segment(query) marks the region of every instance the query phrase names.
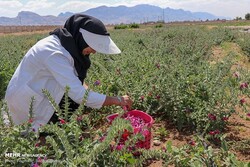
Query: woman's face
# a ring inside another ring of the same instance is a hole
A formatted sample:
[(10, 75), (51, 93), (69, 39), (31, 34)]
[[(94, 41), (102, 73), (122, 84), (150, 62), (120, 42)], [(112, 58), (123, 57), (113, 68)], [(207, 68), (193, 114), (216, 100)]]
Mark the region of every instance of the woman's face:
[(82, 54), (84, 55), (88, 55), (92, 53), (93, 54), (97, 53), (96, 52), (95, 50), (90, 47), (86, 47), (88, 48), (83, 49)]

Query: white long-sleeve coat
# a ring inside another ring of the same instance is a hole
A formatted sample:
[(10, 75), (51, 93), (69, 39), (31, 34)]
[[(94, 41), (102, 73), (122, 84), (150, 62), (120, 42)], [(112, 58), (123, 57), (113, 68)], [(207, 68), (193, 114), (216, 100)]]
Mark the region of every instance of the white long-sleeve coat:
[[(15, 124), (20, 124), (28, 120), (29, 114), (29, 106), (31, 101), (31, 97), (35, 96), (34, 109), (34, 118), (32, 126), (36, 131), (40, 125), (47, 124), (54, 112), (54, 111), (46, 96), (42, 93), (42, 89), (47, 89), (50, 93), (57, 103), (59, 103), (63, 96), (66, 86), (70, 86), (69, 96), (71, 99), (80, 104), (82, 101), (86, 90), (82, 85), (77, 76), (77, 73), (74, 67), (74, 60), (67, 50), (61, 46), (60, 41), (55, 35), (51, 35), (36, 43), (26, 54), (16, 70), (9, 83), (5, 97), (12, 119)], [(94, 108), (100, 108), (104, 102), (106, 97), (105, 95), (90, 91), (87, 99), (86, 106)]]

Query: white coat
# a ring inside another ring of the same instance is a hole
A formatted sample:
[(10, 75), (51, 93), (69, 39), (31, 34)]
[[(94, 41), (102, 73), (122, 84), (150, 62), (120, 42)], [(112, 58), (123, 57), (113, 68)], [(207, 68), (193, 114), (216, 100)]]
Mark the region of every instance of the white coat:
[[(32, 126), (36, 131), (40, 125), (47, 124), (54, 112), (54, 111), (46, 96), (42, 93), (42, 89), (47, 89), (58, 105), (64, 94), (66, 85), (70, 87), (69, 96), (70, 98), (79, 104), (82, 102), (86, 90), (83, 86), (77, 76), (77, 73), (74, 67), (74, 60), (67, 50), (60, 44), (58, 37), (54, 35), (50, 35), (36, 43), (26, 54), (17, 68), (8, 85), (5, 96), (11, 117), (15, 124), (21, 124), (28, 120), (29, 116), (29, 108), (31, 100), (31, 97), (35, 97), (34, 107), (34, 118)], [(106, 97), (105, 95), (90, 91), (85, 105), (94, 108), (100, 108), (104, 102)]]

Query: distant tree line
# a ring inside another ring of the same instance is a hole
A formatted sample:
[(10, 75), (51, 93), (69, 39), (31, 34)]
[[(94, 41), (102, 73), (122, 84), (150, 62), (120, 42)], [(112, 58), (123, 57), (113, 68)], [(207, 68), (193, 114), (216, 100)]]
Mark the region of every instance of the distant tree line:
[(250, 13), (247, 13), (245, 16), (246, 21), (247, 20), (250, 20)]
[[(245, 14), (245, 20), (250, 20), (250, 13), (246, 13), (248, 14)], [(236, 17), (236, 20), (242, 20), (242, 18), (240, 17)]]

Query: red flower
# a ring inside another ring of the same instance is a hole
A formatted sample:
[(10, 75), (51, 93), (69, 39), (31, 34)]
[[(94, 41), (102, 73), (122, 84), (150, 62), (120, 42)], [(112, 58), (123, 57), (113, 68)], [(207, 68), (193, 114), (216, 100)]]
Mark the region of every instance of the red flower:
[(38, 157), (37, 160), (38, 163), (42, 163), (43, 159), (40, 157)]
[(118, 146), (117, 144), (116, 150), (123, 150), (121, 149), (125, 146), (123, 144), (119, 144)]
[(220, 131), (218, 130), (213, 130), (215, 131), (210, 131), (209, 134), (212, 135), (220, 134)]
[(140, 96), (139, 100), (144, 101), (144, 97), (145, 98), (142, 94), (142, 96)]
[(240, 104), (243, 105), (246, 101), (243, 97), (240, 101)]
[(35, 147), (39, 147), (40, 145), (40, 143), (36, 143), (35, 146)]
[(247, 113), (247, 116), (250, 117), (250, 113)]
[(230, 118), (228, 117), (222, 117), (223, 122), (224, 121), (226, 121)]
[(100, 80), (96, 80), (94, 83), (95, 86), (97, 86), (101, 84)]
[(196, 145), (195, 141), (191, 140), (193, 141), (191, 141), (188, 143), (192, 146), (195, 146)]
[(215, 119), (216, 121), (216, 116), (213, 114), (209, 113), (208, 115), (209, 119), (214, 121)]
[(28, 123), (32, 123), (33, 121), (33, 119), (29, 119), (28, 122)]
[(78, 121), (82, 121), (82, 116), (79, 116), (75, 119)]
[(66, 121), (65, 120), (60, 118), (61, 119), (59, 119), (61, 124), (66, 124)]
[(166, 152), (167, 151), (166, 147), (163, 146), (161, 149), (162, 149), (162, 151)]
[(102, 136), (99, 140), (101, 142), (105, 140), (106, 136)]
[(240, 88), (241, 90), (245, 88), (248, 88), (248, 83), (245, 82), (240, 84)]
[(40, 166), (36, 163), (31, 167), (38, 167)]
[(233, 75), (234, 77), (239, 78), (240, 74), (238, 72), (234, 72)]
[(214, 133), (216, 134), (220, 134), (220, 131), (219, 130), (215, 130)]
[(211, 135), (215, 135), (215, 132), (214, 131), (210, 131), (209, 134)]
[(156, 98), (157, 99), (159, 100), (161, 97), (160, 95), (157, 95)]
[(155, 66), (159, 69), (160, 68), (160, 64), (158, 63), (156, 63)]
[(122, 138), (123, 140), (127, 140), (130, 134), (130, 132), (129, 131), (125, 129), (123, 135), (122, 133)]

